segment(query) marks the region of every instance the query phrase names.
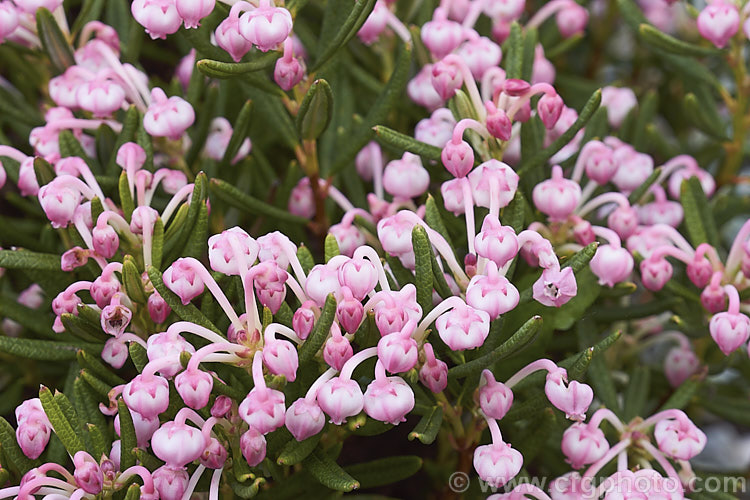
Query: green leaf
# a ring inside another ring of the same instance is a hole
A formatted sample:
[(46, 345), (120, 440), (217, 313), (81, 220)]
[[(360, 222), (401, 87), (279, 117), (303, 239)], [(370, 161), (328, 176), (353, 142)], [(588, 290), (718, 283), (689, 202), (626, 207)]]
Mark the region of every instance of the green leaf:
[(208, 233), (208, 220), (209, 216), (207, 203), (201, 202), (197, 218), (192, 228), (184, 251), (184, 255), (189, 257), (200, 258), (204, 251)]
[(588, 122), (599, 107), (601, 102), (601, 89), (597, 89), (591, 96), (580, 113), (573, 125), (569, 128), (549, 146), (538, 153), (533, 157), (518, 170), (519, 177), (530, 170), (540, 167), (546, 163), (550, 158), (571, 141), (575, 136)]
[(310, 334), (299, 349), (299, 359), (300, 363), (311, 360), (323, 345), (329, 333), (335, 317), (336, 307), (336, 300), (332, 294), (328, 294), (321, 315), (316, 322)]
[(412, 49), (410, 45), (400, 44), (393, 72), (383, 91), (369, 109), (360, 126), (352, 133), (351, 138), (344, 146), (338, 155), (338, 159), (331, 167), (329, 172), (324, 172), (325, 175), (334, 175), (350, 165), (356, 155), (372, 138), (374, 134), (372, 127), (382, 123), (397, 101), (402, 97), (404, 89), (408, 81), (410, 72)]
[(340, 250), (336, 239), (334, 235), (329, 233), (325, 238), (324, 247), (324, 257), (326, 263), (336, 256), (340, 255)]
[(443, 416), (443, 409), (439, 406), (433, 406), (430, 411), (424, 414), (419, 422), (415, 427), (408, 437), (409, 440), (417, 439), (422, 443), (428, 445), (433, 443), (437, 436), (442, 424)]
[(683, 104), (685, 112), (690, 122), (703, 132), (711, 137), (721, 140), (727, 140), (726, 125), (722, 122), (721, 118), (713, 107), (714, 103), (710, 103), (711, 108), (705, 107), (707, 102), (701, 102), (696, 94), (692, 93), (687, 93), (683, 100)]
[(143, 346), (136, 342), (131, 342), (129, 345), (129, 353), (132, 360), (136, 368), (141, 373), (149, 361), (146, 350)]
[[(81, 317), (68, 313), (63, 313), (60, 317), (63, 326), (66, 332), (70, 334), (84, 342), (88, 342), (93, 344), (98, 343), (103, 343), (108, 337), (101, 328), (100, 323), (93, 323)], [(102, 351), (100, 346), (99, 351)]]
[(112, 387), (108, 384), (100, 380), (97, 376), (93, 374), (87, 369), (82, 369), (79, 374), (82, 380), (86, 382), (96, 394), (103, 398), (107, 398), (110, 391), (111, 391)]
[(372, 128), (376, 135), (376, 140), (382, 144), (400, 151), (407, 151), (420, 156), (425, 161), (440, 161), (442, 150), (435, 146), (419, 141), (408, 135), (401, 133), (382, 125), (378, 125)]
[(107, 165), (107, 172), (111, 175), (117, 172), (118, 168), (116, 161), (117, 153), (122, 145), (133, 140), (140, 121), (140, 115), (135, 105), (132, 105), (127, 111), (123, 120), (123, 127), (116, 140)]
[(635, 367), (630, 376), (625, 392), (623, 407), (623, 419), (628, 422), (637, 416), (642, 416), (648, 399), (651, 379), (650, 374), (650, 368), (641, 365)]
[(128, 488), (124, 500), (137, 500), (141, 498), (140, 485), (136, 484), (131, 484)]
[(23, 250), (0, 250), (0, 268), (11, 269), (33, 270), (61, 272), (61, 260), (59, 255), (34, 252)]
[(33, 163), (36, 178), (39, 186), (43, 186), (47, 184), (53, 180), (56, 176), (55, 172), (49, 162), (40, 157), (35, 157)]
[(316, 140), (326, 129), (331, 121), (333, 110), (333, 94), (330, 86), (326, 80), (322, 79), (316, 79), (310, 87), (301, 104), (296, 119), (296, 127), (303, 140)]
[(440, 234), (447, 241), (453, 252), (455, 255), (455, 248), (441, 215), (440, 210), (434, 197), (429, 193), (425, 205), (426, 209), (425, 214), (425, 220), (429, 226)]
[(122, 274), (123, 286), (129, 298), (133, 301), (140, 304), (144, 304), (147, 302), (147, 298), (142, 280), (141, 275), (136, 266), (135, 261), (132, 256), (126, 255), (123, 261)]
[(80, 424), (69, 421), (50, 390), (46, 387), (42, 386), (39, 392), (39, 396), (43, 409), (49, 420), (56, 435), (60, 440), (65, 448), (71, 456), (80, 451), (85, 451), (85, 447), (78, 434), (80, 428)]
[(703, 384), (704, 377), (700, 374), (697, 374), (690, 377), (680, 385), (660, 408), (659, 411), (670, 409), (683, 409), (689, 404)]
[(742, 398), (714, 395), (700, 398), (700, 402), (701, 406), (715, 415), (745, 427), (750, 426), (750, 402)]
[(682, 204), (685, 216), (685, 223), (690, 241), (695, 248), (702, 243), (708, 243), (715, 247), (718, 247), (718, 235), (715, 222), (705, 194), (698, 178), (693, 176), (683, 181), (681, 188), (680, 200)]
[(277, 464), (287, 466), (296, 465), (306, 458), (317, 446), (321, 438), (322, 434), (321, 432), (302, 441), (292, 440), (287, 443), (283, 448), (277, 460)]
[(638, 204), (645, 195), (660, 176), (663, 169), (662, 167), (658, 167), (653, 171), (649, 177), (628, 196), (629, 203), (632, 205)]
[(523, 51), (523, 36), (521, 27), (515, 20), (511, 25), (510, 33), (506, 42), (506, 47), (504, 50), (504, 59), (507, 78), (512, 79), (518, 79), (522, 77)]
[(324, 48), (320, 50), (315, 62), (310, 68), (310, 72), (314, 72), (329, 60), (335, 53), (352, 39), (362, 26), (372, 11), (375, 5), (375, 0), (355, 0), (353, 7), (348, 16), (340, 26), (336, 34)]
[(417, 224), (412, 231), (412, 240), (413, 250), (415, 254), (415, 278), (417, 301), (421, 307), (425, 316), (432, 308), (433, 277), (432, 266), (432, 248), (425, 228)]
[[(152, 257), (152, 265), (160, 270), (163, 256), (164, 238), (164, 226), (161, 217), (157, 217), (156, 221), (154, 225), (152, 237), (152, 247), (151, 251)], [(200, 228), (200, 225), (195, 226)]]
[(277, 51), (271, 51), (264, 54), (257, 55), (253, 60), (247, 62), (235, 63), (225, 62), (209, 59), (202, 59), (196, 62), (197, 69), (208, 77), (220, 79), (225, 79), (237, 77), (249, 73), (266, 69), (274, 65), (277, 59), (281, 56), (281, 52)]
[(121, 206), (123, 211), (124, 217), (129, 222), (135, 207), (130, 190), (129, 183), (126, 171), (123, 170), (119, 177), (118, 188)]
[(309, 249), (303, 244), (299, 246), (296, 255), (304, 272), (308, 274), (313, 267), (314, 267), (315, 263), (314, 259)]
[(68, 42), (50, 11), (43, 7), (36, 10), (36, 17), (37, 33), (44, 49), (49, 56), (53, 67), (58, 74), (64, 72), (67, 68), (76, 64), (72, 48)]
[(650, 45), (671, 53), (684, 56), (696, 57), (707, 56), (715, 56), (721, 54), (722, 51), (713, 47), (706, 47), (683, 41), (675, 38), (670, 35), (663, 32), (649, 24), (643, 23), (638, 27), (638, 32), (642, 39)]
[(223, 180), (214, 178), (210, 184), (212, 192), (221, 200), (229, 205), (244, 211), (254, 214), (263, 215), (275, 220), (293, 223), (295, 224), (306, 225), (309, 221), (305, 218), (296, 216), (285, 210), (280, 209), (255, 198), (241, 191)]
[(82, 369), (87, 369), (113, 386), (126, 384), (126, 381), (112, 372), (94, 356), (84, 350), (79, 350), (76, 354), (76, 358), (79, 364)]
[(302, 462), (305, 469), (323, 485), (336, 491), (349, 492), (360, 487), (360, 483), (345, 471), (331, 458), (319, 448), (317, 448)]
[(214, 324), (207, 318), (191, 303), (183, 305), (181, 299), (164, 285), (161, 272), (152, 266), (149, 266), (147, 270), (148, 275), (152, 283), (161, 296), (178, 316), (185, 321), (197, 324), (213, 331), (221, 335), (223, 335)]
[(632, 305), (628, 307), (612, 307), (604, 309), (599, 309), (594, 312), (597, 321), (604, 322), (612, 322), (622, 320), (630, 320), (655, 315), (671, 309), (682, 300), (677, 297), (670, 296), (660, 300), (655, 300), (642, 304)]
[(450, 368), (448, 374), (449, 378), (461, 378), (479, 372), (484, 369), (491, 366), (498, 361), (507, 357), (523, 349), (533, 342), (543, 322), (541, 316), (533, 316), (528, 320), (506, 341), (487, 355), (481, 357), (460, 365)]
[(236, 120), (232, 135), (226, 149), (220, 164), (223, 167), (230, 165), (232, 161), (237, 155), (243, 143), (247, 137), (250, 129), (252, 114), (252, 101), (248, 100), (241, 108)]
[(50, 315), (44, 313), (44, 311), (29, 308), (21, 304), (16, 301), (0, 295), (0, 316), (11, 319), (30, 331), (43, 336), (49, 336), (52, 331), (52, 323)]
[(136, 464), (136, 458), (133, 451), (137, 446), (137, 439), (133, 421), (130, 411), (122, 399), (118, 399), (118, 412), (120, 424), (121, 450), (121, 468), (124, 470)]
[(64, 342), (5, 337), (0, 336), (0, 352), (4, 352), (12, 355), (30, 359), (45, 361), (71, 361), (75, 360), (77, 350), (81, 348), (89, 350), (92, 352), (101, 353), (102, 345), (80, 343), (78, 344)]
[(420, 470), (423, 462), (421, 457), (410, 455), (408, 456), (393, 456), (353, 465), (345, 467), (345, 471), (357, 479), (360, 484), (360, 488), (372, 488), (394, 483), (405, 479), (412, 476)]
[(517, 190), (513, 199), (504, 209), (502, 213), (502, 221), (503, 225), (512, 227), (516, 233), (520, 233), (525, 227), (524, 221), (525, 219), (525, 205), (526, 203), (523, 194), (520, 190)]

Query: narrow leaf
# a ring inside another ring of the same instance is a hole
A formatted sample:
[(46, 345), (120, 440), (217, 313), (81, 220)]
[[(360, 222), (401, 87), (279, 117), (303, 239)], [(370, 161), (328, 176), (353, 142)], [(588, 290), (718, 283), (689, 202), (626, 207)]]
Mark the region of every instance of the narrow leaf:
[(339, 49), (348, 43), (360, 29), (372, 11), (375, 5), (375, 0), (355, 0), (353, 7), (346, 19), (341, 25), (337, 33), (325, 47), (320, 52), (316, 59), (314, 64), (310, 69), (311, 73), (315, 71), (328, 61)]
[(639, 26), (638, 31), (642, 39), (650, 45), (671, 53), (684, 56), (696, 57), (707, 56), (715, 56), (721, 53), (721, 50), (711, 47), (706, 47), (687, 42), (677, 39), (649, 24), (644, 23)]
[(122, 399), (118, 399), (118, 413), (120, 424), (121, 448), (121, 469), (124, 470), (136, 464), (136, 458), (133, 451), (137, 446), (137, 439), (132, 416), (129, 410)]
[(317, 446), (320, 440), (322, 434), (319, 433), (302, 441), (290, 440), (283, 448), (277, 460), (277, 464), (288, 466), (298, 464), (308, 456)]
[(435, 146), (419, 141), (408, 135), (401, 133), (382, 125), (378, 125), (372, 128), (375, 132), (377, 141), (384, 145), (389, 146), (400, 151), (407, 151), (420, 156), (427, 161), (440, 161), (442, 150)]
[(478, 372), (492, 365), (498, 361), (527, 347), (535, 338), (542, 325), (542, 316), (533, 316), (522, 325), (509, 339), (487, 355), (481, 357), (466, 363), (451, 368), (448, 373), (449, 378), (461, 378)]
[(397, 482), (412, 476), (421, 469), (423, 461), (419, 456), (392, 456), (385, 458), (379, 459), (364, 463), (357, 464), (345, 467), (345, 471), (350, 474), (358, 480), (361, 488), (372, 488)]
[(431, 257), (432, 253), (432, 248), (425, 229), (420, 225), (415, 225), (412, 231), (412, 240), (413, 250), (415, 254), (415, 278), (417, 301), (422, 308), (423, 314), (427, 314), (432, 308), (433, 277)]
[(441, 426), (443, 418), (443, 409), (439, 406), (434, 406), (430, 411), (423, 415), (420, 421), (408, 437), (409, 440), (417, 439), (422, 443), (428, 445), (433, 443), (436, 438)]
[(236, 63), (225, 62), (209, 59), (202, 59), (196, 62), (197, 69), (210, 78), (224, 79), (237, 77), (245, 74), (266, 69), (272, 66), (281, 55), (279, 51), (272, 51), (256, 56), (252, 61)]
[(331, 120), (333, 112), (333, 94), (330, 86), (326, 80), (322, 79), (318, 79), (313, 82), (300, 105), (296, 120), (296, 127), (303, 140), (315, 140), (325, 131)]
[(299, 349), (299, 361), (303, 362), (311, 360), (323, 345), (329, 333), (335, 317), (336, 305), (336, 300), (332, 294), (328, 294), (321, 315), (316, 322), (311, 333)]
[(360, 483), (345, 471), (331, 458), (324, 452), (320, 448), (316, 448), (303, 462), (304, 468), (323, 485), (336, 491), (340, 491), (347, 492), (359, 488)]
[(338, 243), (334, 235), (329, 233), (325, 238), (324, 247), (324, 257), (326, 263), (336, 256), (340, 255), (340, 251)]
[(275, 220), (288, 222), (302, 225), (306, 225), (309, 221), (303, 217), (299, 217), (255, 198), (241, 191), (223, 180), (214, 178), (210, 184), (212, 192), (221, 200), (233, 207), (255, 214), (264, 215)]
[(65, 448), (71, 456), (80, 451), (85, 451), (85, 447), (78, 434), (78, 430), (80, 426), (68, 420), (63, 411), (50, 390), (46, 387), (42, 386), (39, 392), (39, 396), (43, 409), (49, 420), (57, 437), (59, 438)]
[(49, 9), (42, 7), (36, 10), (36, 15), (37, 33), (44, 49), (50, 57), (50, 61), (56, 72), (60, 73), (64, 72), (67, 68), (76, 64), (72, 48), (65, 37)]

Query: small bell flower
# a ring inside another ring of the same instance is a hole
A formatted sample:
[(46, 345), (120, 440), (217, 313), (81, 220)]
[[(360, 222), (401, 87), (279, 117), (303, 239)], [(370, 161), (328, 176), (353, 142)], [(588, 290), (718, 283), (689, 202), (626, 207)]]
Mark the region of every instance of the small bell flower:
[(326, 342), (323, 349), (323, 358), (328, 365), (338, 371), (342, 369), (344, 364), (353, 356), (353, 350), (351, 344), (347, 338), (342, 335), (339, 327), (334, 323), (331, 329), (331, 336)]
[(369, 384), (364, 394), (364, 410), (367, 415), (376, 420), (394, 425), (406, 421), (405, 416), (414, 408), (415, 402), (414, 393), (407, 383), (397, 376), (387, 377), (382, 363), (378, 361), (375, 368), (375, 380)]
[(502, 383), (496, 381), (491, 371), (485, 369), (482, 373), (482, 377), (478, 395), (480, 407), (482, 411), (487, 417), (500, 420), (505, 416), (510, 409), (513, 403), (514, 397), (512, 390)]
[(213, 10), (215, 6), (215, 0), (174, 0), (175, 7), (179, 15), (184, 21), (185, 29), (196, 28), (200, 26), (200, 20), (209, 15)]
[[(189, 483), (189, 476), (184, 467), (175, 467), (168, 465), (164, 465), (155, 470), (152, 474), (152, 478), (155, 488), (159, 495), (159, 500), (181, 500), (187, 490)], [(141, 496), (144, 496), (142, 492)]]
[(260, 464), (265, 459), (266, 453), (266, 440), (264, 435), (251, 426), (248, 430), (241, 435), (240, 440), (240, 448), (243, 456), (250, 466), (254, 467)]
[(568, 463), (575, 469), (579, 469), (584, 465), (591, 464), (602, 458), (610, 448), (609, 444), (604, 434), (600, 429), (581, 422), (576, 422), (563, 432), (563, 435), (561, 447)]
[(388, 372), (393, 373), (402, 373), (411, 370), (416, 364), (418, 360), (418, 347), (417, 343), (411, 336), (417, 326), (415, 320), (409, 320), (400, 331), (387, 334), (380, 339), (377, 345), (378, 358), (383, 364)]
[(260, 0), (258, 7), (242, 14), (239, 21), (239, 31), (242, 36), (257, 47), (260, 51), (265, 52), (275, 48), (289, 37), (293, 25), (293, 21), (290, 13), (286, 8), (272, 6), (271, 0)]
[(563, 369), (548, 372), (545, 385), (545, 393), (552, 404), (557, 408), (565, 413), (568, 419), (581, 421), (585, 419), (585, 414), (593, 399), (593, 391), (590, 386), (581, 383), (575, 380), (567, 382), (567, 372)]
[(567, 267), (561, 270), (552, 267), (544, 270), (539, 278), (532, 287), (533, 297), (537, 302), (549, 307), (560, 307), (576, 296), (578, 288), (574, 273), (571, 267)]
[(425, 361), (419, 371), (419, 380), (434, 393), (441, 393), (447, 386), (448, 367), (446, 363), (436, 358), (431, 344), (425, 343), (423, 347), (425, 357)]
[(160, 38), (165, 40), (167, 35), (177, 32), (182, 23), (182, 19), (179, 14), (175, 5), (175, 0), (134, 0), (131, 6), (131, 12), (136, 21), (145, 28), (147, 33), (154, 39)]
[(722, 48), (726, 46), (729, 41), (739, 30), (740, 14), (736, 6), (732, 2), (719, 1), (708, 4), (701, 12), (696, 21), (699, 33), (718, 48)]
[(144, 117), (143, 122), (144, 129), (151, 135), (155, 137), (166, 137), (172, 140), (178, 140), (182, 135), (195, 121), (195, 113), (191, 104), (176, 95), (168, 98), (162, 89), (156, 87), (152, 89), (151, 96), (152, 101)]
[(442, 8), (437, 8), (434, 12), (433, 19), (422, 26), (421, 33), (421, 37), (424, 44), (436, 59), (442, 59), (456, 49), (462, 41), (464, 37), (464, 30), (461, 24), (451, 21), (447, 19), (447, 12)]
[(483, 310), (477, 309), (465, 304), (459, 304), (451, 310), (441, 315), (435, 322), (436, 328), (441, 339), (454, 351), (472, 349), (483, 345), (489, 333), (490, 325), (490, 314)]

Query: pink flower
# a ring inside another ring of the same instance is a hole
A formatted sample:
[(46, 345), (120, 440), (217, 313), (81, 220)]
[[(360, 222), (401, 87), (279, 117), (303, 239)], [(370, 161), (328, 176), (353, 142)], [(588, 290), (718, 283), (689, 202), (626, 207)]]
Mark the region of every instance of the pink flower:
[(476, 205), (481, 207), (490, 208), (491, 197), (495, 196), (500, 208), (507, 206), (513, 198), (518, 187), (519, 177), (516, 173), (510, 166), (495, 159), (482, 163), (467, 176), (471, 184), (473, 197)]
[(256, 466), (262, 462), (266, 455), (266, 440), (263, 434), (262, 434), (251, 426), (240, 438), (240, 448), (243, 456), (251, 467)]
[(721, 312), (714, 315), (709, 322), (709, 329), (711, 336), (725, 355), (728, 355), (743, 344), (747, 342), (750, 337), (750, 318), (744, 314), (737, 312)]
[(447, 14), (443, 8), (435, 8), (433, 19), (422, 26), (421, 33), (421, 37), (423, 42), (436, 59), (441, 59), (450, 53), (459, 46), (464, 37), (464, 29), (460, 24), (447, 19)]
[(319, 433), (325, 425), (325, 416), (321, 409), (315, 401), (307, 401), (306, 398), (300, 398), (290, 405), (286, 413), (285, 424), (287, 428), (297, 441), (302, 441)]
[(545, 269), (540, 277), (533, 285), (533, 298), (542, 304), (549, 307), (560, 307), (565, 304), (577, 294), (577, 283), (571, 266), (566, 268), (559, 270), (552, 268)]
[(330, 416), (330, 421), (336, 425), (341, 425), (349, 417), (359, 414), (364, 407), (364, 396), (357, 382), (339, 377), (335, 377), (324, 384), (319, 390), (316, 397), (320, 407), (324, 412)]
[(677, 414), (677, 418), (669, 418), (658, 421), (654, 429), (654, 436), (661, 451), (672, 458), (680, 460), (689, 460), (695, 457), (704, 449), (707, 439), (706, 435), (680, 410), (676, 410)]
[(395, 197), (408, 198), (412, 198), (420, 196), (425, 193), (429, 185), (430, 180), (430, 176), (427, 170), (423, 167), (419, 156), (406, 152), (400, 160), (395, 160), (388, 163), (385, 168), (383, 174), (383, 186), (388, 193)]
[(353, 349), (348, 339), (342, 335), (338, 326), (334, 323), (331, 329), (331, 336), (326, 342), (323, 349), (323, 357), (326, 363), (331, 367), (340, 372), (345, 362), (353, 356)]
[(552, 404), (557, 408), (565, 413), (567, 418), (574, 420), (584, 420), (586, 412), (593, 399), (593, 391), (590, 386), (580, 383), (575, 380), (567, 382), (567, 373), (563, 368), (559, 370), (548, 372), (545, 385), (545, 393)]
[(290, 342), (273, 338), (267, 339), (262, 351), (264, 363), (270, 372), (275, 375), (283, 375), (287, 381), (292, 382), (296, 379), (297, 370), (299, 365), (299, 361), (296, 347)]
[(173, 140), (179, 139), (182, 135), (195, 121), (195, 114), (192, 106), (185, 100), (177, 96), (173, 96), (168, 98), (162, 89), (156, 87), (152, 89), (151, 96), (152, 101), (143, 119), (143, 125), (146, 131), (151, 135), (155, 137), (166, 137)]
[(483, 370), (479, 391), (479, 402), (481, 410), (487, 417), (501, 420), (507, 413), (510, 409), (513, 403), (514, 397), (512, 390), (502, 383), (496, 381), (491, 371), (487, 370)]
[(599, 278), (599, 284), (612, 287), (616, 284), (627, 279), (632, 271), (634, 264), (633, 258), (627, 250), (621, 247), (610, 244), (599, 246), (596, 253), (590, 262), (591, 271)]
[(411, 370), (416, 364), (418, 360), (418, 347), (417, 343), (411, 336), (417, 325), (414, 320), (409, 320), (400, 331), (387, 334), (380, 339), (377, 345), (378, 358), (383, 364), (386, 370), (392, 373), (402, 373)]
[(581, 189), (578, 183), (564, 178), (561, 166), (556, 165), (552, 169), (552, 175), (550, 179), (537, 184), (533, 191), (533, 200), (536, 207), (542, 212), (549, 216), (551, 221), (563, 221), (576, 209), (581, 197)]
[(483, 310), (476, 309), (468, 305), (461, 304), (437, 318), (435, 322), (436, 328), (441, 339), (454, 351), (477, 348), (482, 345), (489, 334), (490, 322), (490, 314)]
[(494, 320), (501, 315), (515, 308), (519, 301), (520, 297), (517, 289), (503, 276), (499, 272), (496, 265), (493, 261), (489, 261), (485, 269), (486, 275), (477, 275), (472, 278), (466, 290), (466, 298), (467, 304), (474, 308), (482, 311), (488, 314), (490, 319)]
[(375, 3), (373, 10), (368, 17), (357, 33), (357, 35), (364, 44), (369, 45), (376, 41), (385, 29), (387, 24), (388, 14), (388, 7), (384, 1), (380, 0)]
[(697, 25), (699, 33), (718, 48), (723, 48), (736, 33), (739, 29), (740, 15), (736, 6), (732, 3), (721, 1), (717, 1), (708, 5), (702, 10), (697, 19)]
[(76, 484), (87, 493), (96, 495), (101, 492), (104, 480), (102, 471), (97, 461), (90, 455), (84, 451), (77, 451), (72, 459), (75, 467), (74, 476)]
[(267, 52), (286, 40), (292, 29), (293, 21), (289, 11), (280, 7), (273, 7), (270, 0), (260, 0), (258, 7), (241, 15), (239, 22), (239, 31), (242, 36), (263, 52)]
[(415, 400), (413, 391), (404, 380), (396, 376), (387, 378), (382, 362), (377, 362), (375, 370), (376, 379), (369, 384), (364, 394), (364, 410), (367, 415), (376, 420), (396, 425), (406, 420), (405, 416), (414, 408)]
[(174, 381), (176, 390), (187, 406), (196, 410), (204, 408), (208, 403), (213, 385), (213, 377), (207, 373), (197, 369), (187, 369), (176, 376)]
[(174, 0), (134, 0), (131, 6), (131, 12), (136, 21), (146, 28), (146, 32), (150, 35), (152, 39), (160, 38), (165, 39), (167, 35), (176, 33), (182, 23), (182, 19), (176, 9)]
[(203, 293), (205, 285), (203, 281), (195, 270), (191, 260), (182, 258), (175, 261), (163, 274), (163, 279), (165, 286), (179, 297), (184, 305), (187, 305), (190, 301)]
[(435, 357), (432, 345), (426, 342), (423, 347), (425, 357), (425, 361), (419, 371), (419, 380), (434, 393), (441, 393), (447, 386), (447, 381), (448, 367), (446, 363), (440, 360)]
[(664, 371), (667, 379), (672, 387), (677, 387), (680, 385), (698, 370), (700, 366), (700, 362), (696, 355), (691, 349), (682, 347), (675, 347), (669, 350), (664, 360)]
[(215, 4), (215, 0), (174, 0), (176, 9), (179, 15), (183, 20), (186, 28), (197, 28), (200, 24), (200, 20), (207, 16), (213, 11)]
[(523, 464), (523, 456), (508, 443), (501, 442), (477, 447), (474, 453), (473, 460), (474, 467), (480, 478), (491, 486), (496, 487), (500, 487), (515, 477), (519, 472)]
[(561, 446), (567, 462), (575, 469), (580, 469), (583, 465), (592, 464), (604, 456), (610, 447), (603, 432), (597, 427), (593, 427), (587, 424), (580, 422), (576, 422), (567, 429), (563, 434), (562, 442)]
[[(188, 472), (182, 467), (176, 467), (168, 465), (164, 465), (155, 470), (152, 475), (154, 486), (159, 495), (159, 500), (180, 500), (188, 488), (189, 480)], [(141, 495), (142, 499), (144, 495), (142, 491)]]

